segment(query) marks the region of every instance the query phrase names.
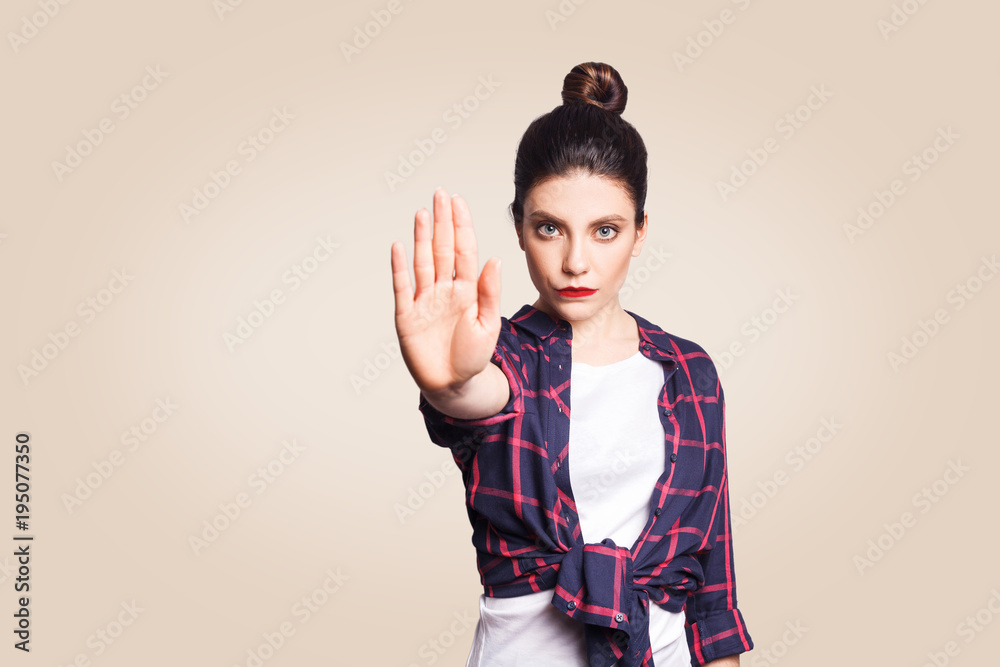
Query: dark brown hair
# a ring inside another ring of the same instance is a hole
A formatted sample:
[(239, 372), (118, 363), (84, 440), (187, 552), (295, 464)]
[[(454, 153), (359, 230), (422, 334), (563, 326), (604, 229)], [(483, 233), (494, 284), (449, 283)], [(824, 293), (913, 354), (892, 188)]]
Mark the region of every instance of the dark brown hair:
[(551, 178), (565, 176), (578, 171), (615, 180), (625, 191), (635, 206), (635, 218), (637, 229), (642, 227), (647, 186), (647, 153), (644, 143), (636, 129), (621, 117), (626, 105), (628, 90), (617, 71), (605, 63), (588, 62), (576, 65), (564, 79), (562, 94), (563, 104), (532, 121), (520, 140), (517, 151), (514, 174), (515, 197), (509, 208), (515, 224), (523, 224), (525, 198), (532, 188)]

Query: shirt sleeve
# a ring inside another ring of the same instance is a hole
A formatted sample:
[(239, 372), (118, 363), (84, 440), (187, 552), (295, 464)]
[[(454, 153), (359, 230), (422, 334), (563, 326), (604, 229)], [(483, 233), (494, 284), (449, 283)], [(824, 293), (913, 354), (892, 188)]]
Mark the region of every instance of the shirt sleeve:
[(490, 361), (501, 369), (508, 381), (510, 392), (507, 403), (496, 414), (476, 419), (460, 419), (442, 413), (429, 403), (424, 395), (420, 392), (418, 408), (423, 415), (428, 434), (432, 442), (438, 446), (450, 448), (454, 452), (463, 449), (469, 449), (474, 452), (484, 442), (494, 441), (504, 437), (510, 419), (524, 412), (523, 395), (523, 385), (515, 363), (515, 357), (511, 351), (511, 343), (502, 331)]
[(695, 554), (704, 571), (704, 585), (689, 595), (685, 608), (687, 620), (686, 630), (693, 665), (699, 666), (717, 659), (752, 650), (753, 643), (741, 613), (737, 606), (736, 584), (731, 526), (728, 474), (725, 439), (725, 403), (721, 383), (716, 383), (718, 441), (721, 446), (721, 456), (712, 457), (721, 468), (721, 475), (706, 474), (706, 484), (712, 484), (713, 478), (718, 480), (718, 498), (708, 538), (712, 548)]

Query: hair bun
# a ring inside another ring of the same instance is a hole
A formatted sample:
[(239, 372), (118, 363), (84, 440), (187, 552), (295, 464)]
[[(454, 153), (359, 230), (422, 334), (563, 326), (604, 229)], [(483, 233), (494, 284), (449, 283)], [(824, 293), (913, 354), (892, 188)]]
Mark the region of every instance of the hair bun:
[(563, 104), (580, 103), (593, 104), (611, 112), (622, 114), (626, 106), (628, 89), (616, 69), (606, 63), (594, 62), (585, 62), (574, 67), (564, 79), (562, 94)]

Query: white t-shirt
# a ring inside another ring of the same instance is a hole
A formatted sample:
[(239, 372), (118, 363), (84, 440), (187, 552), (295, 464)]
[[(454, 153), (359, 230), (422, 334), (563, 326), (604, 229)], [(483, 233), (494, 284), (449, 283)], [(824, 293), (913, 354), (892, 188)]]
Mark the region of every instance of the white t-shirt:
[[(664, 381), (662, 365), (637, 351), (630, 358), (608, 365), (594, 366), (577, 362), (572, 363), (570, 436), (568, 461), (570, 481), (580, 520), (583, 542), (596, 543), (609, 536), (618, 546), (632, 548), (649, 517), (654, 486), (665, 468), (665, 438), (656, 403)], [(480, 596), (480, 615), (466, 667), (586, 667), (585, 625), (570, 618), (551, 604), (553, 590), (546, 590), (511, 598)], [(690, 654), (684, 629), (684, 612), (669, 612), (650, 602), (649, 633), (656, 667), (691, 667)]]

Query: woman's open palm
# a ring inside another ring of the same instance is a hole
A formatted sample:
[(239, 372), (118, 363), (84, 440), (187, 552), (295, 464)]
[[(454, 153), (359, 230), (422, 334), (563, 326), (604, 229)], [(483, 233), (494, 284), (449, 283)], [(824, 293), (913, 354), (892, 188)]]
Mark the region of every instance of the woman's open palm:
[(432, 241), (430, 214), (423, 208), (416, 212), (414, 226), (414, 270), (416, 290), (411, 289), (404, 245), (395, 241), (390, 249), (395, 305), (395, 324), (403, 358), (418, 387), (426, 393), (457, 387), (484, 370), (493, 354), (500, 332), (500, 262), (498, 258), (490, 258), (477, 281), (477, 246), (470, 213), (466, 203), (460, 196), (449, 197), (443, 187), (434, 192)]

